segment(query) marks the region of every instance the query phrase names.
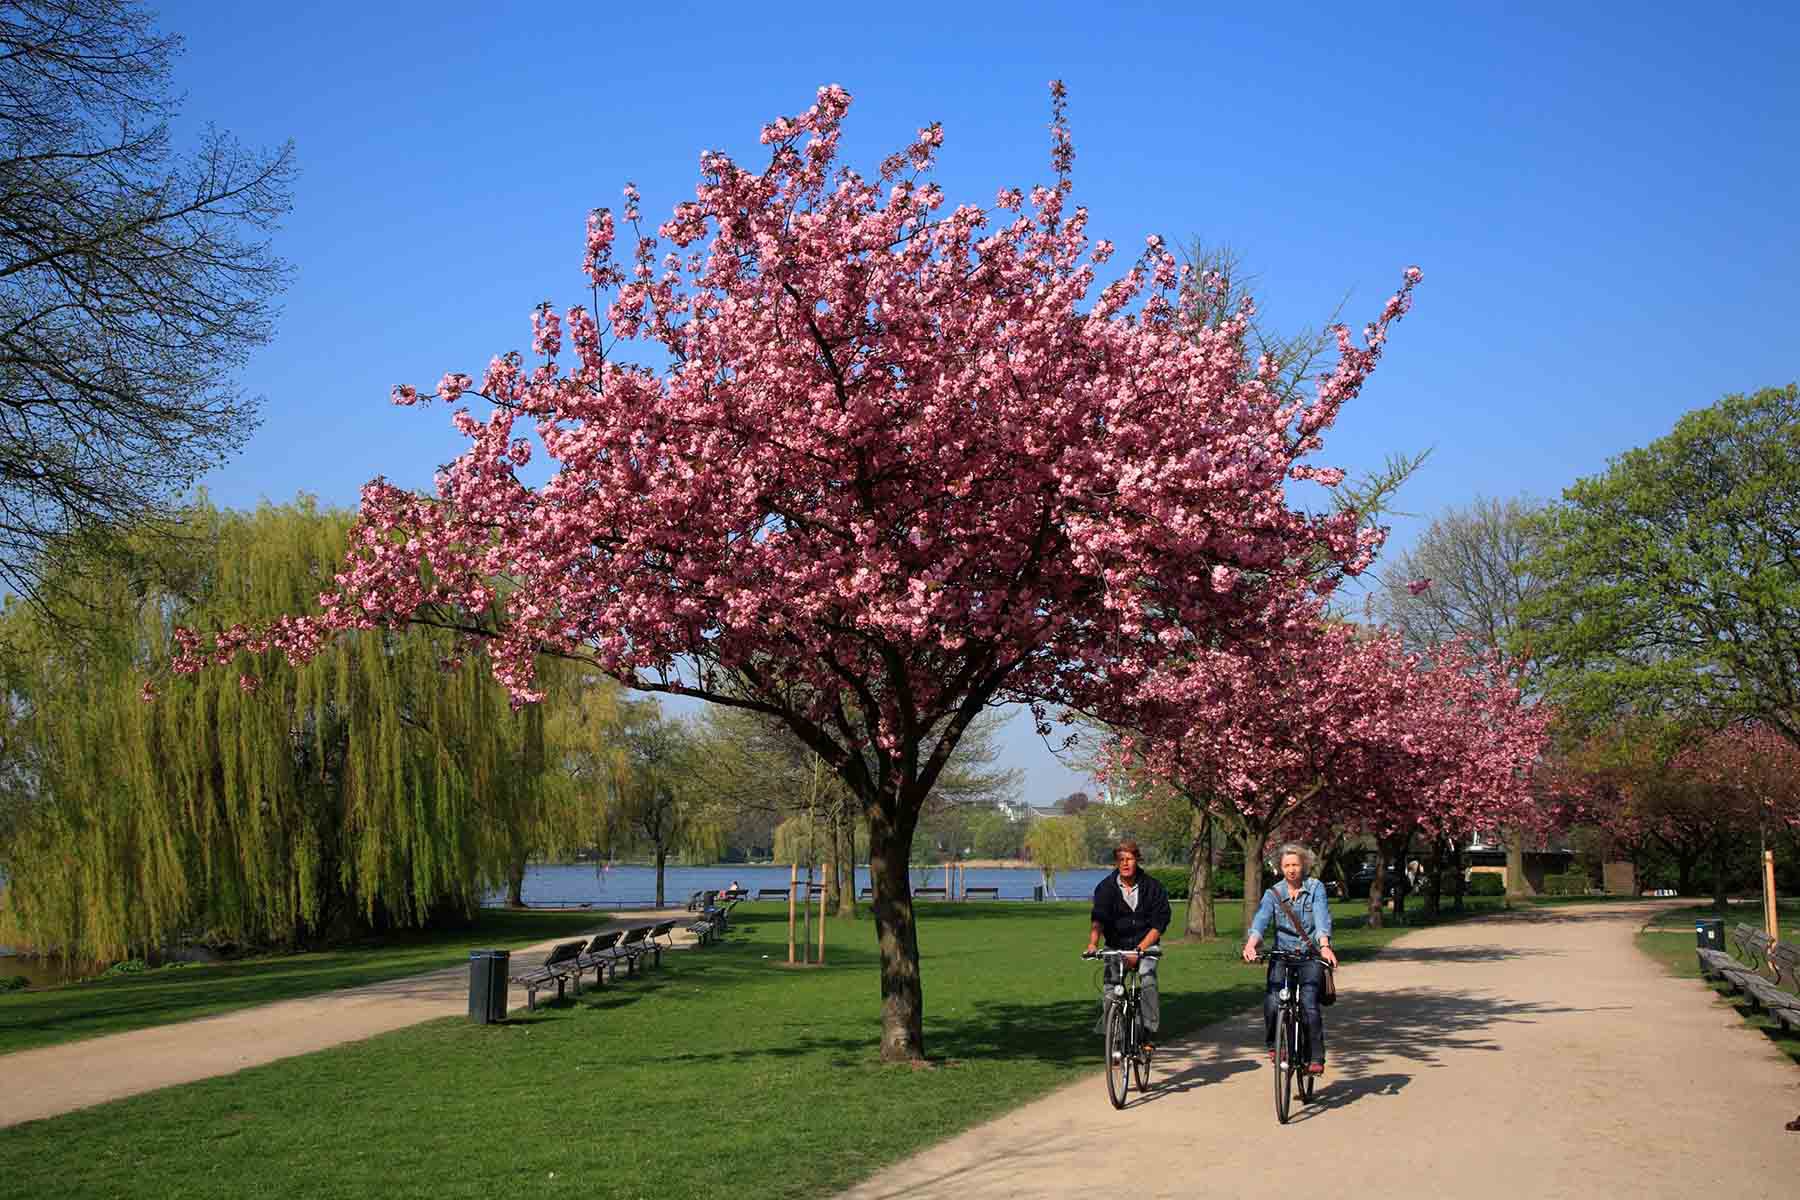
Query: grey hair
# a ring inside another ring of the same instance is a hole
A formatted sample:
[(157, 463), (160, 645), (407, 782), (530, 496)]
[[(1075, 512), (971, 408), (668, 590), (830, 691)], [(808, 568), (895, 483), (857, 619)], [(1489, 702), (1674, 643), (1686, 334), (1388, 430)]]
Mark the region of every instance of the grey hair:
[(1290, 854), (1296, 855), (1301, 859), (1303, 876), (1310, 875), (1315, 864), (1315, 857), (1312, 851), (1302, 844), (1291, 842), (1282, 845), (1277, 853), (1276, 864), (1278, 870), (1283, 859)]

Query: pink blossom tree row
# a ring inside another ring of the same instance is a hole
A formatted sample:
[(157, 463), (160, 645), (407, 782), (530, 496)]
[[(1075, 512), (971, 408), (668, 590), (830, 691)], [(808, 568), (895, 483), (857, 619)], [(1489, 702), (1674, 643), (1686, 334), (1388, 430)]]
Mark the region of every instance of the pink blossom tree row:
[[(1246, 354), (1247, 311), (1210, 327), (1192, 315), (1183, 290), (1199, 287), (1156, 235), (1110, 283), (1099, 282), (1117, 247), (1089, 236), (1090, 214), (1070, 201), (1074, 149), (1054, 86), (1053, 185), (999, 189), (989, 204), (951, 204), (929, 175), (944, 133), (930, 125), (866, 177), (838, 162), (848, 93), (827, 86), (807, 110), (764, 127), (767, 162), (748, 167), (719, 152), (703, 153), (695, 195), (648, 235), (631, 188), (621, 217), (634, 236), (620, 256), (621, 221), (604, 209), (590, 217), (583, 263), (592, 303), (534, 315), (532, 354), (501, 354), (479, 376), (452, 370), (431, 391), (401, 385), (396, 402), (444, 401), (469, 445), (423, 496), (378, 479), (365, 487), (352, 552), (318, 611), (270, 627), (188, 634), (178, 670), (233, 663), (242, 651), (277, 650), (302, 661), (340, 631), (417, 622), (462, 631), (520, 703), (538, 699), (533, 662), (546, 653), (585, 660), (632, 688), (754, 710), (782, 720), (858, 797), (870, 822), (874, 920), (881, 954), (882, 1056), (903, 1061), (925, 1056), (918, 939), (906, 864), (920, 809), (970, 722), (988, 706), (1013, 702), (1107, 713), (1169, 663), (1222, 640), (1267, 638), (1266, 607), (1305, 590), (1320, 596), (1368, 564), (1379, 540), (1349, 513), (1312, 516), (1288, 502), (1290, 478), (1338, 485), (1343, 472), (1311, 463), (1324, 433), (1367, 378), (1419, 275), (1413, 269), (1358, 342), (1337, 329), (1337, 364), (1305, 399), (1278, 397), (1271, 367)], [(518, 472), (540, 450), (555, 466), (547, 483), (531, 487)]]

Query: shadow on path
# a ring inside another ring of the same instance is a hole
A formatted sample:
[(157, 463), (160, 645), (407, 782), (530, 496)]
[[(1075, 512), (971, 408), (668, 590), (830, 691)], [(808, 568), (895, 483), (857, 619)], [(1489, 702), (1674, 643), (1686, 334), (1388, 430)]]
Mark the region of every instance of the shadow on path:
[(1561, 957), (1563, 951), (1541, 948), (1524, 948), (1472, 944), (1467, 945), (1436, 947), (1418, 947), (1392, 946), (1385, 948), (1371, 948), (1369, 953), (1346, 951), (1340, 957), (1342, 961), (1353, 964), (1363, 962), (1432, 964), (1469, 963), (1494, 963), (1541, 956)]

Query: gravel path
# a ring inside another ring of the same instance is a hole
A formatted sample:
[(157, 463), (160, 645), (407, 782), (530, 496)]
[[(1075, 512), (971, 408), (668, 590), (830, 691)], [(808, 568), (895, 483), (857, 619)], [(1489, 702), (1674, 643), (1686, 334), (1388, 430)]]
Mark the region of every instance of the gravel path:
[[(0, 1055), (0, 1128), (198, 1079), (227, 1074), (286, 1057), (308, 1053), (434, 1019), (467, 1014), (469, 968), (459, 967), (245, 1009), (211, 1017)], [(570, 934), (513, 952), (512, 969), (539, 964), (555, 944), (576, 937)], [(628, 925), (689, 916), (684, 910), (631, 912)], [(509, 991), (508, 1012), (524, 1011), (528, 997), (522, 987)], [(677, 944), (690, 939), (677, 928)]]
[(1258, 1013), (1209, 1028), (1191, 1042), (1159, 1052), (1157, 1087), (1119, 1112), (1110, 1109), (1100, 1073), (907, 1160), (846, 1194), (850, 1200), (1010, 1197), (1093, 1197), (1115, 1188), (1136, 1199), (1269, 1192), (1485, 1198), (1628, 1196), (1688, 1200), (1720, 1189), (1735, 1197), (1800, 1197), (1800, 1137), (1781, 1128), (1800, 1108), (1800, 1070), (1699, 982), (1672, 978), (1633, 946), (1633, 936), (1658, 905), (1610, 904), (1536, 909), (1410, 933), (1372, 961), (1344, 969), (1340, 1003), (1326, 1012), (1329, 1068), (1313, 1105), (1299, 1107), (1289, 1127), (1277, 1126)]

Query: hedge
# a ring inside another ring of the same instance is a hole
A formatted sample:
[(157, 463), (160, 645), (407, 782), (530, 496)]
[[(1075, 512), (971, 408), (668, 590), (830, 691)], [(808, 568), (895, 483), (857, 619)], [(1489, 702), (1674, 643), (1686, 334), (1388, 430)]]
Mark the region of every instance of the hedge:
[[(1149, 874), (1163, 884), (1171, 900), (1184, 900), (1190, 898), (1188, 869), (1182, 867), (1155, 867), (1146, 869)], [(1242, 880), (1232, 874), (1214, 870), (1213, 893), (1215, 898), (1238, 899), (1242, 894)]]
[(1545, 875), (1545, 892), (1549, 895), (1585, 895), (1590, 888), (1590, 880), (1586, 872), (1574, 872), (1560, 875)]

